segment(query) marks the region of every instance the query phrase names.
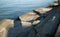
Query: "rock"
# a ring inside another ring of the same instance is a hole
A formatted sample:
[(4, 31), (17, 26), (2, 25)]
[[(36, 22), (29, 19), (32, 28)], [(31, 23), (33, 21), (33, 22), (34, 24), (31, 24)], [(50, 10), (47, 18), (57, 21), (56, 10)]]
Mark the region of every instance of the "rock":
[(55, 37), (60, 37), (60, 24), (59, 26), (56, 33)]
[(33, 12), (29, 12), (21, 16), (19, 16), (19, 19), (22, 21), (29, 21), (37, 19), (39, 16), (40, 18), (40, 16)]
[(33, 25), (35, 25), (41, 22), (39, 21), (41, 20), (37, 20), (33, 22)]
[(53, 8), (58, 6), (59, 5), (58, 0), (55, 0), (54, 2), (48, 5), (48, 7)]
[(8, 36), (7, 33), (8, 35), (8, 31), (9, 29), (14, 27), (14, 23), (13, 22), (15, 21), (8, 19), (3, 19), (5, 20), (0, 20), (0, 37), (4, 37)]
[(40, 14), (44, 14), (45, 13), (48, 11), (52, 10), (52, 8), (37, 8), (34, 10), (40, 13)]
[(49, 4), (48, 7), (56, 6), (60, 5), (57, 3), (52, 3), (54, 4)]
[(22, 27), (28, 27), (32, 26), (32, 23), (30, 22), (23, 22), (22, 20), (21, 24), (22, 22)]

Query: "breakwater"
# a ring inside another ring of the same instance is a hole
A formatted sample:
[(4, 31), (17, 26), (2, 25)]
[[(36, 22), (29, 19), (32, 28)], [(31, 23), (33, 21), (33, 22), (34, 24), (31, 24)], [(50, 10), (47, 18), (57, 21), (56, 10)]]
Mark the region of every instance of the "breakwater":
[[(26, 13), (20, 16), (15, 20), (9, 19), (0, 20), (0, 37), (54, 37), (57, 30), (58, 24), (59, 26), (60, 16), (60, 6), (59, 6), (55, 4), (55, 5), (54, 7), (54, 3), (53, 5), (46, 8), (38, 8), (33, 10), (32, 12)], [(56, 36), (57, 36), (57, 35), (56, 34)]]

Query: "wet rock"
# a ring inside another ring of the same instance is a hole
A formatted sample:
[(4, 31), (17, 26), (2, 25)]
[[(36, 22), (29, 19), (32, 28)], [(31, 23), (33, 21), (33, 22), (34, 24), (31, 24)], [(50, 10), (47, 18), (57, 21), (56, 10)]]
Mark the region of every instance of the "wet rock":
[(13, 22), (15, 21), (8, 19), (3, 19), (5, 20), (0, 20), (0, 37), (7, 37), (8, 35), (8, 31), (9, 29), (14, 27), (14, 23)]
[(40, 20), (38, 20), (31, 22), (27, 22), (21, 21), (22, 27), (30, 27), (34, 25), (38, 25), (36, 24), (40, 23)]
[[(37, 37), (45, 37), (43, 36), (47, 37), (51, 37), (54, 36), (55, 31), (59, 23), (59, 16), (57, 15), (60, 15), (56, 13), (55, 15), (50, 16), (50, 18), (45, 20), (45, 24), (44, 22), (42, 22), (38, 25), (41, 25), (38, 27), (37, 25), (37, 28), (35, 28), (37, 31)], [(48, 18), (48, 17), (47, 16), (47, 18)]]
[(56, 1), (53, 3), (58, 3), (58, 0), (54, 0)]
[(59, 6), (60, 4), (60, 0), (58, 0)]
[(40, 13), (41, 14), (47, 13), (46, 12), (51, 10), (53, 8), (37, 8), (34, 10)]
[(48, 7), (56, 7), (60, 4), (56, 3), (52, 3), (54, 4), (49, 4)]
[(40, 18), (40, 16), (33, 12), (29, 12), (21, 16), (19, 16), (19, 19), (22, 21), (29, 21), (37, 19), (39, 16)]

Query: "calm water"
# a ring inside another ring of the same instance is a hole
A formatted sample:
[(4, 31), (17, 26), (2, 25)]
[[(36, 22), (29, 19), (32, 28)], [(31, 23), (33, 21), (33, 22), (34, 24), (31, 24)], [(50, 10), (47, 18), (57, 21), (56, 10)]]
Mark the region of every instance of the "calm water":
[(0, 19), (3, 18), (17, 18), (18, 16), (30, 11), (31, 11), (36, 8), (38, 8), (47, 7), (49, 3), (53, 3), (55, 1), (53, 0), (42, 0), (44, 1), (38, 0), (0, 0)]

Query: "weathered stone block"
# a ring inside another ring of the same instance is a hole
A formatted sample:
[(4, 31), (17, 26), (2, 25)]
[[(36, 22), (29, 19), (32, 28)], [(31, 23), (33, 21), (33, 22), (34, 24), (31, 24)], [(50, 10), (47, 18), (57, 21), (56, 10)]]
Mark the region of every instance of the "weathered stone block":
[(25, 22), (21, 21), (22, 25), (22, 27), (28, 27), (32, 26), (32, 23), (30, 22)]

